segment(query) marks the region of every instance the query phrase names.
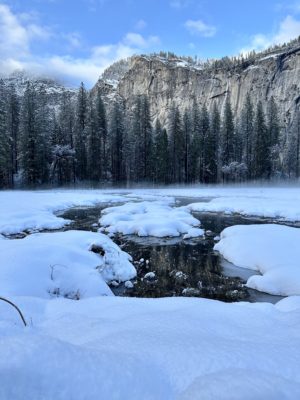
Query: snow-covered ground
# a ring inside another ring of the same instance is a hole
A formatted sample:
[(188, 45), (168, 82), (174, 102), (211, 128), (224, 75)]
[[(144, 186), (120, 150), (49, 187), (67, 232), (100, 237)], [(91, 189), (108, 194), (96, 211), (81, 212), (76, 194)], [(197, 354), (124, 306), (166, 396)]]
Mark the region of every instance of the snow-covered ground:
[(0, 398), (12, 400), (58, 400), (73, 399), (80, 400), (117, 399), (134, 400), (183, 399), (196, 400), (249, 399), (294, 400), (300, 398), (300, 302), (283, 300), (283, 306), (263, 303), (257, 304), (242, 303), (228, 304), (210, 300), (189, 298), (141, 299), (110, 297), (97, 297), (75, 301), (64, 299), (49, 300), (26, 297), (12, 298), (21, 308), (30, 325), (24, 329), (15, 311), (5, 304), (1, 304), (0, 337)]
[(283, 189), (264, 189), (260, 190), (256, 189), (245, 189), (245, 192), (235, 189), (227, 190), (216, 192), (212, 191), (211, 196), (215, 198), (208, 202), (203, 202), (191, 203), (188, 207), (191, 211), (212, 212), (220, 212), (228, 214), (234, 214), (234, 213), (246, 216), (255, 216), (265, 218), (275, 218), (288, 221), (300, 221), (300, 189), (294, 189), (287, 188)]
[[(135, 277), (136, 271), (131, 262), (131, 257), (120, 249), (109, 237), (100, 233), (77, 231), (68, 231), (66, 232), (43, 233), (32, 234), (23, 239), (17, 239), (13, 240), (0, 237), (0, 252), (1, 256), (0, 269), (0, 295), (7, 296), (34, 296), (42, 298), (53, 296), (65, 296), (71, 298), (77, 297), (82, 298), (103, 295), (113, 295), (106, 283), (113, 280), (124, 281)], [(99, 250), (98, 254), (89, 250), (93, 245), (95, 250)]]
[(69, 222), (53, 214), (57, 212), (76, 206), (91, 206), (100, 203), (106, 203), (123, 201), (128, 198), (117, 194), (109, 194), (104, 191), (82, 190), (63, 190), (59, 191), (53, 190), (46, 191), (4, 191), (0, 192), (0, 233), (5, 234), (14, 234), (25, 230), (60, 229)]
[[(0, 300), (0, 400), (6, 400), (123, 399), (137, 400), (176, 399), (202, 400), (209, 399), (270, 399), (300, 399), (300, 296), (291, 296), (274, 305), (265, 303), (238, 303), (230, 304), (202, 299), (185, 298), (141, 299), (114, 297), (105, 282), (115, 279), (126, 281), (136, 275), (128, 256), (104, 234), (90, 232), (68, 231), (33, 234), (23, 239), (8, 239), (0, 235), (0, 296), (6, 295), (20, 307), (28, 324), (24, 327), (15, 309)], [(128, 204), (106, 209), (101, 222), (114, 232), (124, 220), (126, 228), (132, 223), (130, 232), (154, 235), (185, 233), (189, 238), (201, 233), (190, 211), (206, 207), (205, 211), (238, 212), (244, 214), (300, 220), (300, 189), (292, 188), (181, 188), (96, 191), (90, 190), (75, 190), (0, 192), (0, 234), (19, 233), (24, 230), (57, 229), (67, 222), (53, 213), (70, 207), (120, 202)], [(240, 266), (259, 270), (264, 276), (253, 276), (248, 281), (248, 286), (275, 293), (300, 294), (299, 254), (300, 230), (282, 226), (262, 225), (232, 227), (224, 231), (216, 248), (227, 258)], [(195, 198), (194, 204), (175, 210), (174, 198), (179, 196)], [(99, 255), (89, 250), (93, 244), (98, 246)], [(200, 198), (213, 198), (208, 202), (201, 202)], [(81, 299), (76, 301), (58, 295)]]
[(120, 206), (108, 207), (102, 211), (103, 216), (99, 220), (100, 224), (105, 227), (105, 231), (109, 233), (135, 234), (139, 236), (172, 237), (180, 236), (182, 234), (187, 234), (186, 238), (191, 237), (195, 237), (203, 235), (203, 230), (193, 228), (200, 224), (198, 219), (194, 218), (186, 207), (173, 207), (169, 204), (171, 200), (165, 199), (166, 200), (144, 201), (136, 203), (130, 202)]
[(220, 252), (227, 260), (238, 266), (259, 271), (263, 275), (254, 275), (249, 278), (247, 282), (247, 286), (254, 289), (272, 294), (281, 295), (300, 295), (300, 229), (272, 224), (265, 224), (261, 225), (256, 225), (234, 226), (227, 228), (222, 232), (220, 241), (213, 247)]

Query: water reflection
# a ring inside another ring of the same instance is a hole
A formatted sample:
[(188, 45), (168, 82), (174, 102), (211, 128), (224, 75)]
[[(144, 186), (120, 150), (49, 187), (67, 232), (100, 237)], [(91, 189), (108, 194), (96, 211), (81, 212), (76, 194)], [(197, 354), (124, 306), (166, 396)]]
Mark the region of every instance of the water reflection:
[[(223, 275), (219, 256), (212, 251), (213, 244), (211, 239), (197, 239), (187, 243), (183, 241), (174, 245), (158, 245), (152, 246), (142, 245), (137, 245), (133, 240), (118, 239), (124, 250), (133, 255), (138, 275), (134, 288), (125, 291), (128, 296), (147, 297), (184, 296), (192, 296), (212, 298), (227, 301), (234, 301), (247, 298), (248, 293), (241, 279), (236, 277), (228, 277)], [(155, 277), (150, 279), (146, 278), (149, 271), (155, 273)]]

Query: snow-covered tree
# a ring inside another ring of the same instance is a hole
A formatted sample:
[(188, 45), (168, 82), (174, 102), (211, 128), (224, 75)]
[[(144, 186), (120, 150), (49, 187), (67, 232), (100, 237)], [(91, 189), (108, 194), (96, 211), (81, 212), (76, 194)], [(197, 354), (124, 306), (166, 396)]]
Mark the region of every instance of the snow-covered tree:
[(44, 129), (46, 129), (45, 116), (42, 112), (45, 112), (45, 106), (43, 97), (43, 93), (38, 93), (32, 83), (28, 82), (23, 98), (20, 118), (21, 124), (20, 130), (21, 136), (20, 140), (21, 150), (21, 164), (24, 180), (26, 184), (31, 185), (41, 184), (46, 182), (48, 177), (48, 161), (49, 163), (48, 154), (48, 139), (45, 135)]
[(13, 168), (11, 156), (11, 139), (8, 133), (7, 126), (7, 95), (6, 90), (4, 84), (2, 80), (0, 80), (0, 187), (4, 187), (10, 185)]
[(9, 150), (10, 154), (12, 171), (10, 175), (11, 175), (11, 185), (14, 186), (14, 175), (18, 173), (18, 152), (19, 130), (20, 107), (20, 103), (14, 85), (9, 85), (7, 92), (7, 134), (9, 138), (10, 144), (10, 148)]

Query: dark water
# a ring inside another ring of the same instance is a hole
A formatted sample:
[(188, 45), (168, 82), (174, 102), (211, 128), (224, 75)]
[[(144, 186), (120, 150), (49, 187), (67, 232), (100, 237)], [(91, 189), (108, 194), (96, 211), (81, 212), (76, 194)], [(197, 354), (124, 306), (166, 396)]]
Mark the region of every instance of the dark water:
[[(206, 235), (202, 238), (197, 238), (186, 240), (179, 238), (155, 238), (151, 237), (141, 238), (134, 235), (116, 235), (113, 239), (121, 248), (132, 256), (137, 270), (137, 277), (133, 282), (133, 288), (127, 289), (123, 283), (117, 286), (110, 285), (116, 295), (143, 297), (192, 296), (210, 298), (226, 301), (264, 301), (275, 302), (279, 300), (280, 296), (274, 296), (247, 289), (244, 285), (249, 277), (256, 272), (237, 267), (227, 262), (218, 254), (214, 252), (213, 247), (216, 242), (214, 238), (225, 228), (234, 225), (241, 224), (245, 225), (266, 223), (266, 220), (221, 214), (203, 213), (194, 213), (195, 217), (201, 220), (201, 227), (205, 229)], [(102, 210), (111, 204), (102, 204), (96, 207), (84, 207), (70, 209), (59, 215), (74, 222), (67, 226), (64, 230), (73, 229), (95, 231), (99, 229), (98, 221)], [(177, 201), (176, 205), (180, 206), (197, 201), (194, 199), (184, 198)]]

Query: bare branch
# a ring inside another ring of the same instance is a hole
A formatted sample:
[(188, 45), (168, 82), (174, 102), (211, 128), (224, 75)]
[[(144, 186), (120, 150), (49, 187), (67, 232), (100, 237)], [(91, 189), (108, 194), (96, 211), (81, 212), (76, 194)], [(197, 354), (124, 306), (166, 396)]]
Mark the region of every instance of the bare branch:
[(17, 311), (24, 324), (24, 326), (27, 326), (27, 324), (23, 315), (19, 308), (12, 302), (9, 300), (5, 298), (1, 297), (0, 296), (0, 300), (1, 300), (9, 304), (14, 307)]

